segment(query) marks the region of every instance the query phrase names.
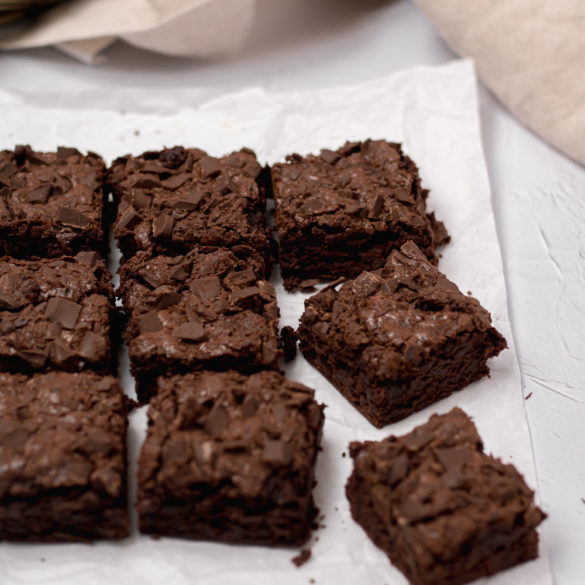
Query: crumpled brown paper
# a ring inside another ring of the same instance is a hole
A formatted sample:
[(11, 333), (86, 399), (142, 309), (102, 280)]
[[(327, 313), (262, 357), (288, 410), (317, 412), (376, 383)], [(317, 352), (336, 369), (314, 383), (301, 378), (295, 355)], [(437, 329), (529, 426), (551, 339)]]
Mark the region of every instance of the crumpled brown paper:
[(0, 33), (0, 49), (14, 49), (55, 45), (67, 53), (86, 62), (92, 62), (99, 53), (118, 38), (139, 47), (170, 55), (208, 57), (232, 51), (242, 43), (254, 19), (255, 0), (72, 0), (56, 7), (46, 13), (30, 28), (8, 29)]
[(480, 78), (510, 109), (523, 122), (551, 144), (585, 165), (585, 35), (582, 30), (585, 19), (585, 2), (579, 0), (414, 0), (435, 25), (450, 47), (460, 55), (474, 59)]

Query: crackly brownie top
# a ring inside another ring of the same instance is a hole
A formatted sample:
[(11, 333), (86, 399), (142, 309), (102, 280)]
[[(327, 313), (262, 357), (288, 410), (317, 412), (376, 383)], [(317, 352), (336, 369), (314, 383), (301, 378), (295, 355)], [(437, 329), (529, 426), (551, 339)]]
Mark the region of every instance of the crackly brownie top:
[(101, 230), (103, 208), (102, 201), (102, 187), (105, 170), (104, 162), (100, 156), (91, 152), (84, 156), (75, 148), (59, 147), (56, 152), (43, 153), (34, 151), (28, 146), (17, 146), (14, 151), (0, 151), (0, 221), (28, 221), (53, 222), (65, 229), (82, 229), (90, 227)]
[(188, 149), (178, 146), (158, 152), (147, 152), (138, 157), (126, 156), (117, 159), (110, 168), (109, 181), (119, 205), (114, 231), (116, 237), (132, 237), (138, 249), (147, 249), (154, 243), (197, 243), (213, 245), (229, 245), (247, 242), (264, 249), (269, 246), (268, 233), (265, 223), (265, 195), (258, 182), (262, 169), (252, 151), (246, 149), (218, 158), (209, 155), (198, 149)]
[(367, 485), (369, 495), (372, 499), (373, 511), (388, 530), (396, 529), (401, 534), (400, 540), (415, 556), (421, 572), (439, 559), (444, 562), (452, 561), (466, 549), (483, 527), (493, 526), (501, 531), (505, 525), (510, 530), (531, 530), (541, 522), (545, 515), (534, 504), (533, 494), (516, 468), (484, 453), (482, 442), (472, 421), (461, 409), (456, 408), (444, 415), (432, 415), (428, 422), (402, 437), (391, 436), (379, 442), (350, 443), (350, 453), (354, 461), (354, 475)]
[(253, 285), (257, 280), (261, 280), (265, 272), (264, 262), (258, 257), (248, 256), (249, 247), (239, 246), (243, 253), (242, 258), (236, 255), (237, 250), (229, 250), (225, 248), (205, 247), (197, 247), (184, 255), (167, 256), (163, 255), (153, 256), (150, 252), (141, 251), (123, 264), (120, 270), (120, 287), (118, 291), (127, 310), (141, 312), (161, 308), (172, 305), (174, 300), (178, 303), (180, 294), (189, 290), (193, 280), (208, 277), (215, 277), (222, 281), (228, 289), (233, 291)]
[[(266, 281), (257, 279), (254, 269), (259, 267), (250, 262), (246, 265), (230, 252), (222, 248), (209, 253), (197, 249), (175, 262), (174, 258), (159, 256), (149, 259), (147, 254), (137, 254), (135, 258), (124, 266), (122, 273), (122, 292), (125, 304), (133, 310), (127, 333), (131, 356), (147, 359), (156, 355), (186, 363), (232, 358), (242, 360), (251, 367), (267, 366), (275, 367), (282, 353), (279, 347), (277, 329), (279, 314), (274, 287)], [(157, 285), (160, 281), (169, 282), (169, 275), (172, 284)]]
[(324, 149), (319, 155), (289, 155), (285, 164), (276, 164), (271, 167), (276, 205), (276, 221), (279, 230), (300, 229), (316, 225), (335, 230), (350, 229), (368, 233), (401, 226), (407, 231), (427, 232), (430, 243), (432, 239), (431, 221), (426, 216), (426, 192), (422, 190), (417, 168), (413, 161), (403, 153), (399, 144), (378, 140), (367, 140), (363, 142), (349, 142), (336, 151)]
[(31, 376), (0, 374), (0, 500), (41, 497), (54, 491), (71, 490), (75, 492), (90, 490), (107, 498), (124, 498), (123, 478), (125, 453), (126, 409), (122, 391), (118, 381), (112, 377), (101, 377), (89, 373), (73, 374), (55, 372)]
[(149, 409), (149, 431), (140, 457), (139, 484), (156, 493), (159, 499), (196, 497), (198, 492), (206, 493), (211, 485), (223, 490), (227, 497), (242, 497), (287, 498), (283, 487), (274, 495), (274, 478), (278, 477), (292, 483), (296, 493), (305, 493), (313, 487), (307, 484), (317, 453), (323, 420), (323, 408), (315, 402), (312, 390), (298, 383), (287, 380), (277, 372), (262, 372), (248, 376), (230, 371), (219, 373), (205, 372), (159, 379), (159, 390)]
[(64, 257), (59, 259), (19, 260), (7, 257), (0, 258), (0, 354), (6, 358), (17, 356), (29, 363), (34, 370), (44, 369), (47, 364), (66, 369), (68, 364), (81, 360), (91, 363), (103, 363), (109, 357), (109, 316), (114, 296), (108, 273), (103, 262), (95, 252), (81, 252), (75, 257)]
[(468, 331), (487, 331), (495, 355), (507, 346), (504, 338), (492, 327), (490, 314), (473, 298), (462, 294), (454, 283), (450, 281), (431, 264), (413, 242), (407, 242), (398, 250), (392, 251), (383, 269), (372, 272), (364, 272), (355, 279), (345, 282), (338, 290), (332, 285), (305, 301), (305, 311), (301, 319), (302, 327), (309, 329), (314, 336), (327, 344), (331, 352), (342, 355), (359, 352), (362, 360), (371, 366), (373, 375), (400, 379), (414, 367), (422, 363), (441, 345)]

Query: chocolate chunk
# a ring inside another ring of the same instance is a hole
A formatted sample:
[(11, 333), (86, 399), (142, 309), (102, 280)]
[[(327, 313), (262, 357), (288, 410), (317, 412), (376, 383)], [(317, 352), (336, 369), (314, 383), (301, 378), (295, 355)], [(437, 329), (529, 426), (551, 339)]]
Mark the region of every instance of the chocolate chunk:
[(53, 322), (48, 325), (46, 333), (46, 339), (51, 340), (55, 339), (60, 336), (61, 333), (63, 329), (62, 325), (58, 323), (53, 323)]
[(381, 195), (377, 195), (369, 211), (369, 217), (373, 219), (377, 219), (380, 215), (384, 207), (384, 199)]
[(92, 267), (96, 266), (100, 258), (97, 252), (93, 251), (83, 251), (78, 253), (75, 257), (77, 260)]
[(152, 197), (149, 195), (140, 191), (133, 191), (133, 196), (132, 198), (134, 207), (138, 209), (146, 209), (150, 208), (152, 201)]
[(46, 203), (48, 199), (52, 189), (51, 185), (42, 185), (28, 192), (24, 197), (29, 203)]
[(221, 170), (221, 166), (219, 162), (216, 158), (208, 156), (204, 156), (198, 163), (200, 169), (204, 178), (211, 178), (216, 177), (220, 174)]
[(17, 308), (21, 306), (21, 304), (17, 298), (12, 294), (4, 291), (0, 291), (0, 309), (7, 309), (9, 310)]
[(253, 416), (258, 410), (259, 404), (256, 398), (250, 394), (247, 394), (242, 403), (242, 411), (243, 415), (247, 418)]
[(170, 239), (172, 235), (172, 230), (174, 222), (173, 218), (165, 213), (162, 213), (153, 220), (153, 237), (162, 237), (168, 239)]
[(230, 421), (228, 411), (222, 406), (218, 404), (215, 404), (205, 421), (204, 428), (207, 433), (213, 436), (219, 435), (222, 431), (228, 427)]
[(262, 171), (262, 167), (258, 163), (254, 162), (248, 162), (242, 168), (242, 172), (253, 178), (257, 178)]
[(328, 164), (334, 165), (341, 157), (340, 154), (334, 151), (327, 149), (322, 149), (320, 155), (321, 159)]
[(141, 216), (136, 213), (133, 209), (128, 209), (121, 217), (117, 224), (118, 231), (119, 230), (127, 229), (130, 230), (132, 229), (142, 222)]
[(170, 275), (173, 280), (176, 280), (182, 282), (185, 280), (188, 274), (187, 270), (184, 264), (180, 264), (174, 268)]
[(80, 151), (75, 148), (69, 147), (65, 147), (59, 146), (57, 149), (57, 159), (64, 160), (72, 156), (81, 155)]
[(307, 213), (312, 214), (317, 214), (321, 212), (324, 208), (324, 204), (321, 200), (314, 197), (310, 197), (305, 200), (303, 204), (303, 208)]
[(300, 282), (299, 287), (302, 291), (310, 291), (315, 290), (315, 285), (319, 284), (319, 280), (314, 278), (310, 279), (306, 279)]
[(205, 328), (199, 323), (195, 321), (190, 321), (181, 325), (173, 331), (173, 335), (181, 339), (189, 341), (201, 341), (206, 338)]
[(163, 293), (160, 297), (156, 305), (157, 310), (161, 310), (177, 304), (181, 300), (181, 296), (177, 292), (173, 291), (169, 291)]
[(267, 463), (276, 466), (284, 466), (289, 464), (292, 459), (292, 451), (290, 445), (284, 441), (280, 440), (265, 440), (262, 456), (262, 460)]
[(172, 176), (165, 180), (164, 185), (167, 188), (171, 190), (175, 190), (180, 187), (193, 176), (189, 173), (182, 173)]
[(61, 366), (67, 362), (67, 360), (71, 358), (73, 354), (69, 346), (59, 337), (58, 337), (53, 340), (50, 349), (51, 356), (53, 362), (57, 365)]
[(46, 166), (50, 164), (43, 154), (34, 152), (29, 147), (27, 153), (27, 158), (30, 163), (37, 165), (41, 165)]
[(155, 310), (142, 316), (138, 320), (138, 326), (141, 333), (150, 333), (160, 331), (163, 327), (163, 325)]
[(81, 310), (81, 305), (67, 299), (60, 297), (51, 297), (48, 302), (45, 313), (48, 319), (63, 326), (65, 329), (72, 329), (74, 328)]
[(161, 181), (155, 178), (151, 177), (142, 177), (137, 180), (134, 185), (135, 188), (144, 189), (150, 189), (163, 187)]
[(31, 349), (32, 350), (23, 350), (19, 351), (16, 355), (30, 364), (33, 369), (41, 369), (44, 365), (48, 357), (48, 353), (44, 351)]
[(231, 272), (227, 275), (226, 279), (233, 285), (241, 287), (247, 285), (251, 284), (257, 280), (253, 270), (249, 268), (244, 270)]
[(140, 271), (140, 275), (144, 281), (150, 285), (154, 290), (163, 284), (163, 280), (160, 277), (160, 275), (156, 274), (150, 270), (149, 271), (148, 267)]
[(237, 290), (232, 293), (232, 297), (234, 301), (238, 301), (250, 298), (259, 294), (261, 290), (257, 286), (248, 287), (243, 289)]
[(199, 190), (194, 190), (182, 196), (181, 199), (174, 204), (175, 209), (189, 210), (189, 211), (197, 209), (199, 206), (201, 201), (207, 196), (206, 192)]
[(78, 350), (81, 356), (91, 362), (97, 361), (100, 355), (102, 344), (102, 338), (90, 331), (87, 331), (83, 337)]
[(58, 209), (56, 217), (57, 221), (65, 225), (69, 225), (74, 227), (78, 227), (82, 228), (88, 226), (91, 222), (90, 218), (76, 210), (61, 206)]
[(190, 287), (191, 291), (203, 300), (211, 300), (217, 296), (222, 287), (218, 277), (216, 276), (208, 276), (192, 280)]
[(10, 187), (10, 179), (17, 171), (18, 173), (18, 168), (9, 160), (7, 160), (0, 169), (0, 182)]

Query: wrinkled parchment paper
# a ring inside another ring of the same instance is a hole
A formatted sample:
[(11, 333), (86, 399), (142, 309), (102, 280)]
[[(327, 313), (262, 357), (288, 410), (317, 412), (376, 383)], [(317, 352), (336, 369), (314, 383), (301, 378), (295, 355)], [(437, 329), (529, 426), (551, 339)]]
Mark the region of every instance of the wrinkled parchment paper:
[[(521, 383), (507, 311), (504, 278), (490, 201), (490, 190), (481, 146), (475, 78), (471, 62), (462, 61), (435, 68), (417, 68), (357, 86), (300, 93), (268, 94), (258, 88), (227, 95), (185, 90), (155, 93), (128, 91), (33, 95), (0, 94), (0, 147), (12, 147), (17, 143), (29, 143), (38, 149), (52, 149), (62, 144), (98, 151), (110, 160), (118, 155), (179, 144), (202, 147), (217, 155), (247, 146), (253, 148), (263, 162), (279, 161), (289, 152), (315, 152), (323, 147), (336, 148), (348, 139), (384, 138), (401, 142), (420, 167), (425, 186), (431, 189), (429, 205), (447, 225), (453, 240), (444, 250), (439, 267), (466, 292), (471, 291), (492, 313), (496, 327), (506, 336), (510, 348), (491, 361), (491, 378), (480, 381), (433, 406), (383, 430), (376, 430), (318, 373), (299, 356), (285, 368), (290, 377), (316, 389), (317, 400), (327, 404), (323, 448), (318, 460), (315, 499), (324, 516), (311, 541), (312, 559), (299, 569), (290, 562), (298, 550), (232, 546), (165, 538), (158, 540), (135, 535), (123, 542), (88, 545), (1, 545), (0, 550), (0, 582), (4, 585), (104, 585), (193, 585), (278, 585), (296, 584), (337, 585), (342, 584), (403, 585), (407, 582), (351, 519), (343, 488), (351, 468), (350, 458), (342, 456), (351, 440), (380, 439), (390, 434), (401, 434), (426, 421), (433, 412), (445, 413), (457, 404), (474, 418), (488, 451), (517, 466), (533, 487), (536, 479), (524, 410)], [(541, 558), (488, 579), (489, 585), (550, 585), (552, 581), (543, 546)], [(296, 326), (306, 295), (285, 293), (277, 273), (273, 276), (284, 324)], [(131, 471), (146, 428), (145, 408), (131, 414), (130, 437)], [(133, 386), (124, 360), (121, 374), (126, 391), (133, 393)]]
[(255, 0), (70, 0), (44, 13), (32, 26), (18, 26), (0, 30), (0, 49), (17, 49), (55, 45), (66, 53), (84, 62), (92, 62), (98, 54), (118, 38), (138, 47), (174, 56), (210, 57), (232, 51), (242, 43), (254, 19)]

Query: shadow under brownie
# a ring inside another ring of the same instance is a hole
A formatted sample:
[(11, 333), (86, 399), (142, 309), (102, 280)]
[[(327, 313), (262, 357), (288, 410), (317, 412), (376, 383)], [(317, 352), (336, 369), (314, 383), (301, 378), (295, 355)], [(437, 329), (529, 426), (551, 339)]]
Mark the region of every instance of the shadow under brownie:
[(271, 545), (300, 545), (308, 539), (316, 512), (313, 502), (314, 469), (323, 425), (323, 408), (314, 401), (312, 389), (288, 380), (276, 372), (260, 372), (247, 377), (233, 371), (217, 373), (205, 371), (168, 378), (159, 378), (157, 395), (150, 402), (148, 434), (139, 458), (137, 506), (141, 533), (229, 542)]
[(82, 250), (97, 251), (105, 258), (107, 250), (103, 227), (105, 199), (103, 189), (105, 166), (101, 156), (91, 152), (84, 156), (75, 148), (59, 147), (56, 152), (43, 153), (34, 151), (28, 146), (17, 146), (14, 151), (0, 151), (0, 254), (23, 258), (73, 255)]
[(491, 317), (476, 299), (462, 294), (459, 289), (432, 265), (413, 242), (408, 242), (389, 256), (383, 269), (372, 272), (366, 272), (338, 287), (330, 286), (305, 301), (305, 309), (297, 332), (302, 353), (373, 425), (380, 427), (398, 421), (480, 378), (490, 374), (486, 362), (506, 347), (506, 341), (491, 324)]
[(402, 437), (391, 436), (380, 442), (350, 443), (350, 454), (354, 461), (353, 471), (346, 486), (346, 491), (353, 517), (373, 541), (404, 574), (412, 585), (461, 585), (538, 557), (538, 536), (536, 529), (546, 515), (534, 504), (534, 495), (516, 469), (483, 452), (482, 442), (472, 421), (462, 410), (456, 408), (444, 415), (433, 415), (428, 422)]
[(141, 251), (123, 265), (120, 271), (120, 294), (130, 317), (125, 336), (128, 342), (131, 369), (137, 380), (136, 388), (139, 401), (147, 401), (154, 391), (157, 376), (207, 369), (218, 370), (234, 369), (248, 373), (263, 369), (275, 369), (282, 354), (278, 333), (279, 314), (274, 286), (258, 277), (264, 271), (264, 263), (251, 257), (242, 259), (226, 248), (198, 247), (188, 254), (178, 256), (152, 255)]
[(0, 539), (18, 541), (85, 541), (97, 539), (118, 539), (128, 536), (129, 528), (126, 499), (126, 402), (118, 381), (112, 377), (101, 377), (91, 373), (74, 374), (54, 372), (32, 376), (0, 374)]
[(421, 188), (418, 170), (413, 161), (403, 153), (400, 145), (380, 140), (367, 140), (363, 142), (349, 142), (336, 151), (322, 150), (320, 155), (289, 155), (285, 164), (275, 164), (271, 167), (272, 187), (275, 204), (275, 219), (279, 242), (279, 261), (286, 290), (295, 290), (305, 279), (333, 280), (341, 276), (353, 277), (365, 270), (372, 270), (382, 267), (389, 252), (399, 247), (408, 240), (414, 241), (431, 260), (436, 262), (436, 246), (447, 242), (449, 238), (443, 224), (426, 211), (427, 191)]

